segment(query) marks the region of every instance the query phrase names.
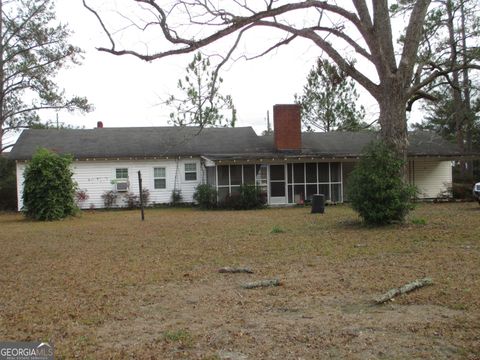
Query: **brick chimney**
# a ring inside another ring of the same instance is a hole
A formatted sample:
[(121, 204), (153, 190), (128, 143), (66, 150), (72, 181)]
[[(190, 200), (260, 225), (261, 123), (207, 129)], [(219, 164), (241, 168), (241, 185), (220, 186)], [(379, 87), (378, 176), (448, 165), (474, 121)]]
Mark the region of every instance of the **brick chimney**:
[(98, 121), (97, 124), (97, 128), (103, 128), (103, 122), (102, 121)]
[(283, 104), (279, 105), (274, 105), (274, 140), (276, 149), (281, 151), (286, 150), (300, 150), (302, 145), (301, 142), (301, 126), (300, 105), (294, 104)]

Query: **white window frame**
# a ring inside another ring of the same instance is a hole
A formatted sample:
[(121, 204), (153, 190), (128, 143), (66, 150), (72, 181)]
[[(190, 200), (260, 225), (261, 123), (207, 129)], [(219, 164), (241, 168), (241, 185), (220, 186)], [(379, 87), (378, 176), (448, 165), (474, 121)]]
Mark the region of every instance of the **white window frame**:
[[(154, 190), (165, 190), (167, 187), (166, 171), (166, 167), (162, 166), (158, 166), (160, 167), (154, 167), (153, 170), (153, 186)], [(165, 184), (165, 186), (163, 187), (156, 187), (156, 180), (164, 180)], [(156, 176), (156, 170), (159, 169), (163, 169), (164, 173), (164, 175), (162, 176)]]
[[(184, 181), (189, 182), (194, 182), (198, 181), (198, 167), (196, 162), (190, 162), (184, 164)], [(187, 170), (187, 165), (194, 165), (195, 167), (195, 171), (189, 170)], [(195, 175), (195, 179), (187, 179), (187, 174), (191, 174), (194, 173)]]
[[(115, 178), (118, 180), (128, 180), (129, 176), (128, 178), (128, 169), (127, 167), (123, 167), (121, 168), (115, 168)], [(126, 170), (127, 176), (125, 177), (118, 177), (118, 170)]]
[[(128, 192), (130, 187), (129, 178), (129, 172), (128, 167), (118, 167), (120, 168), (115, 168), (115, 190), (119, 192)], [(119, 170), (123, 170), (122, 171), (126, 170), (126, 177), (119, 177), (118, 174)], [(119, 186), (124, 184), (126, 184), (126, 187), (120, 189)]]

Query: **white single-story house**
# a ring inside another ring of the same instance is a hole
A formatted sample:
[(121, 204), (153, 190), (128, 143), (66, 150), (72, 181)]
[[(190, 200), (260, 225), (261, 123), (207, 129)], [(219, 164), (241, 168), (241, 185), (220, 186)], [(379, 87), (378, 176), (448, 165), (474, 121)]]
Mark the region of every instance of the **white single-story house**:
[[(211, 184), (217, 189), (219, 201), (238, 192), (241, 184), (251, 184), (261, 188), (269, 205), (307, 202), (315, 194), (325, 194), (327, 200), (340, 203), (346, 200), (346, 180), (361, 155), (362, 149), (378, 135), (373, 132), (359, 132), (301, 133), (300, 107), (296, 105), (275, 105), (274, 110), (274, 134), (260, 136), (250, 127), (229, 128), (149, 127), (107, 128), (100, 123), (96, 129), (32, 129), (23, 131), (9, 156), (17, 162), (18, 209), (22, 209), (23, 174), (26, 165), (38, 148), (43, 147), (62, 154), (70, 154), (74, 157), (73, 176), (79, 188), (87, 193), (89, 199), (79, 204), (83, 208), (104, 208), (102, 194), (111, 191), (139, 193), (137, 172), (141, 172), (144, 187), (150, 192), (150, 204), (170, 202), (173, 190), (180, 190), (184, 202), (192, 202), (196, 186), (203, 183)], [(418, 187), (421, 198), (436, 198), (448, 188), (452, 181), (452, 161), (461, 158), (462, 154), (458, 147), (429, 132), (414, 132), (409, 135), (408, 159), (409, 181)], [(125, 204), (119, 199), (116, 206)]]

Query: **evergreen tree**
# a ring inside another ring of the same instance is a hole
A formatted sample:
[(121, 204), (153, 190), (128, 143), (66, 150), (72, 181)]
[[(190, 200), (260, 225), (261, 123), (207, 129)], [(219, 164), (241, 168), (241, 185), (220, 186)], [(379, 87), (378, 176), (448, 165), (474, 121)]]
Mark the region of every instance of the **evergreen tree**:
[(328, 132), (337, 130), (350, 131), (357, 131), (369, 126), (362, 122), (366, 114), (363, 106), (357, 107), (356, 103), (359, 96), (356, 90), (354, 81), (348, 77), (348, 75), (337, 67), (326, 60), (319, 59), (315, 67), (312, 68), (307, 77), (307, 83), (303, 89), (303, 95), (300, 96), (295, 93), (295, 103), (300, 104), (303, 124), (308, 131), (317, 131)]
[(0, 114), (0, 152), (11, 145), (3, 144), (4, 135), (40, 122), (39, 111), (45, 109), (90, 111), (91, 107), (86, 98), (75, 96), (68, 99), (63, 90), (53, 81), (59, 70), (71, 63), (78, 64), (81, 53), (80, 49), (70, 44), (68, 40), (70, 33), (66, 25), (60, 24), (56, 21), (53, 0), (14, 0), (8, 1), (0, 0)]
[(195, 54), (193, 59), (186, 69), (186, 74), (184, 79), (179, 79), (177, 87), (183, 93), (183, 97), (178, 98), (173, 95), (171, 95), (165, 104), (175, 107), (175, 111), (170, 114), (170, 118), (173, 124), (181, 126), (187, 126), (192, 125), (202, 127), (217, 126), (234, 127), (236, 120), (236, 112), (231, 95), (222, 95), (219, 88), (223, 80), (218, 74), (217, 70), (213, 70), (209, 59), (202, 56), (200, 52)]

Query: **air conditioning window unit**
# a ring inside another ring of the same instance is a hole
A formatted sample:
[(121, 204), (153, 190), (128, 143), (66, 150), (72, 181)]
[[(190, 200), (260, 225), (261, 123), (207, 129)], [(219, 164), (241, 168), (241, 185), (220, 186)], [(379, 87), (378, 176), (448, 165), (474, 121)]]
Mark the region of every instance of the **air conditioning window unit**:
[(128, 191), (129, 187), (128, 181), (127, 179), (123, 179), (121, 180), (117, 180), (116, 183), (116, 191), (119, 192), (124, 192)]

